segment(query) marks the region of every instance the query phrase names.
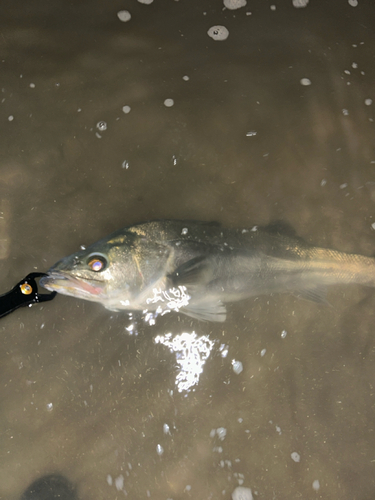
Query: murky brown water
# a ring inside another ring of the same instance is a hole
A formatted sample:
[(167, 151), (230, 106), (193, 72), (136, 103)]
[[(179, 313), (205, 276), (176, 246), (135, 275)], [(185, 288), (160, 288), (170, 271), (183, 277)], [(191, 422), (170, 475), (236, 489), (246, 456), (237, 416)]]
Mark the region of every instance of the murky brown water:
[[(0, 274), (4, 293), (31, 270), (43, 271), (60, 258), (122, 226), (149, 219), (166, 218), (217, 220), (228, 226), (250, 226), (282, 219), (313, 244), (372, 255), (375, 238), (374, 64), (375, 6), (370, 2), (331, 1), (325, 6), (312, 0), (305, 8), (296, 8), (291, 1), (271, 3), (253, 0), (237, 11), (224, 10), (221, 0), (160, 1), (145, 6), (135, 1), (30, 2), (20, 1), (5, 7), (0, 34), (1, 55)], [(29, 484), (45, 474), (60, 473), (76, 486), (80, 500), (152, 499), (230, 499), (238, 484), (251, 489), (255, 499), (371, 499), (375, 494), (374, 375), (374, 292), (360, 287), (338, 287), (330, 291), (331, 309), (286, 296), (261, 297), (230, 306), (228, 321), (222, 325), (199, 322), (176, 314), (159, 318), (154, 327), (96, 305), (61, 296), (48, 304), (18, 311), (0, 321), (0, 499), (18, 500)], [(192, 357), (191, 370), (201, 348), (211, 349), (197, 385), (177, 386), (183, 346)], [(230, 32), (226, 41), (213, 41), (206, 32), (213, 25), (224, 25)], [(183, 344), (179, 355), (155, 339), (168, 333)], [(123, 23), (116, 14), (126, 8), (132, 19)], [(235, 373), (233, 361), (242, 362), (242, 373)], [(103, 132), (96, 125), (103, 120), (107, 126)], [(175, 100), (170, 108), (164, 104), (166, 98)]]

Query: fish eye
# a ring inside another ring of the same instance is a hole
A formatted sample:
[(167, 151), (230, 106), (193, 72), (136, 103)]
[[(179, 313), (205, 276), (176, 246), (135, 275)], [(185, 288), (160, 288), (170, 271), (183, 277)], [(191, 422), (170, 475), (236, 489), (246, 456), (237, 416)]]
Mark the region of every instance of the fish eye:
[(103, 255), (90, 255), (88, 261), (88, 265), (91, 270), (95, 272), (99, 272), (103, 270), (106, 266), (107, 262)]

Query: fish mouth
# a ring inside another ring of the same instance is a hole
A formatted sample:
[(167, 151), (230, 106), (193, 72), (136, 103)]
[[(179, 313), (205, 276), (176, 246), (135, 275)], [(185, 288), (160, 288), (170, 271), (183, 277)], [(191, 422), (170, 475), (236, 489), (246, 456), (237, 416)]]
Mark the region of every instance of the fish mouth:
[(88, 280), (80, 277), (76, 277), (63, 272), (53, 271), (49, 271), (46, 276), (42, 277), (39, 281), (40, 285), (50, 291), (55, 291), (62, 294), (86, 299), (95, 301), (99, 300), (99, 296), (103, 291), (103, 285), (101, 281)]

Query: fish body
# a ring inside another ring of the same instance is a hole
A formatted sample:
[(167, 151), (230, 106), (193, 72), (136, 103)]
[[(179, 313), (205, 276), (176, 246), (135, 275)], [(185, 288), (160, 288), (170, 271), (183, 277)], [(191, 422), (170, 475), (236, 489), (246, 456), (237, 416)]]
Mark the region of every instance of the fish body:
[(101, 240), (57, 262), (39, 282), (49, 290), (100, 303), (110, 310), (147, 311), (167, 312), (174, 310), (198, 319), (214, 321), (224, 321), (226, 317), (226, 304), (259, 295), (286, 292), (318, 302), (325, 302), (325, 290), (328, 285), (355, 283), (375, 287), (375, 259), (359, 255), (311, 246), (296, 236), (285, 234), (276, 227), (245, 229), (224, 229), (219, 224), (193, 221), (166, 220), (143, 223), (121, 229)]

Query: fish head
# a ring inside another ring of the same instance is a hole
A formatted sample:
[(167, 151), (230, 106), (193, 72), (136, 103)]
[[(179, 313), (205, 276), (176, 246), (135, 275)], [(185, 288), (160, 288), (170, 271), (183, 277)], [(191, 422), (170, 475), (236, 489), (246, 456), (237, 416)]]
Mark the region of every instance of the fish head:
[(135, 302), (137, 297), (149, 284), (157, 281), (162, 274), (169, 254), (169, 250), (153, 243), (143, 236), (130, 231), (122, 230), (73, 254), (60, 260), (48, 270), (47, 275), (40, 280), (40, 284), (48, 290), (75, 297), (101, 303), (109, 308), (120, 309), (130, 307)]

